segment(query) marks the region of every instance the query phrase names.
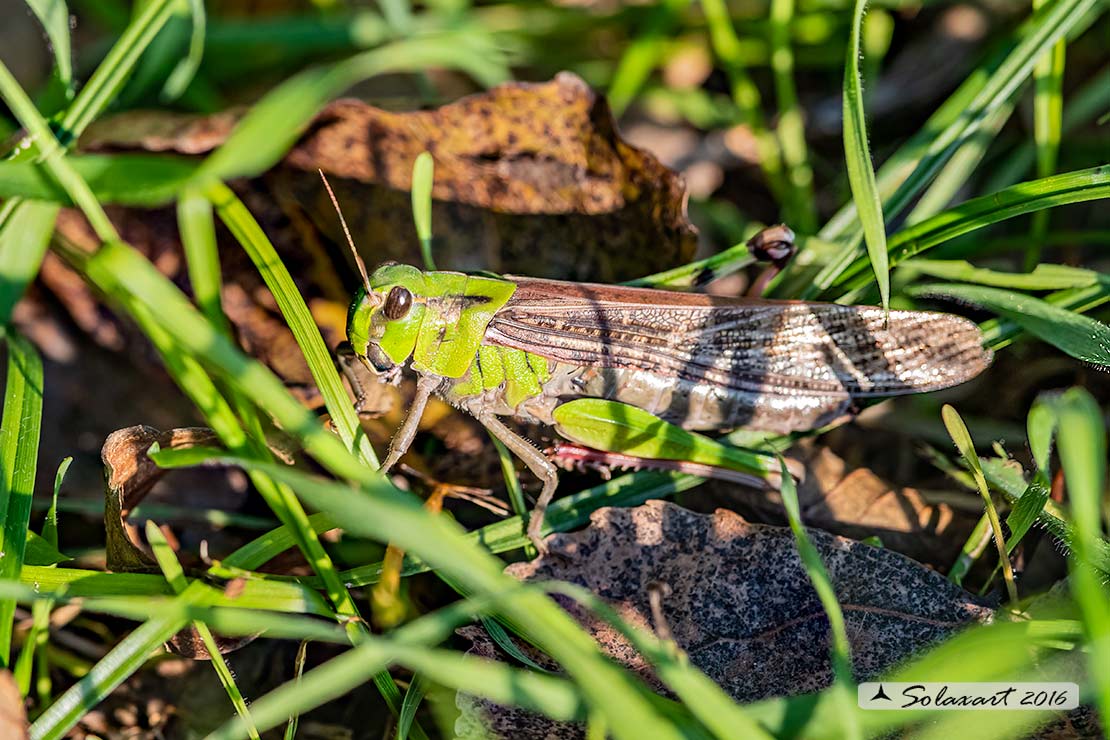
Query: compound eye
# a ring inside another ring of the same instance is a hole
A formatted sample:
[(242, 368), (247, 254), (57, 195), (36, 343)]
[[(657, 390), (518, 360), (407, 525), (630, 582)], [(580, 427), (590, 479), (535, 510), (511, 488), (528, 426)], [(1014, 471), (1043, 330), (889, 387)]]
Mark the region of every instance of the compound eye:
[(412, 293), (408, 289), (401, 286), (395, 286), (390, 290), (385, 301), (382, 312), (385, 317), (390, 320), (398, 320), (404, 318), (411, 308), (413, 301)]

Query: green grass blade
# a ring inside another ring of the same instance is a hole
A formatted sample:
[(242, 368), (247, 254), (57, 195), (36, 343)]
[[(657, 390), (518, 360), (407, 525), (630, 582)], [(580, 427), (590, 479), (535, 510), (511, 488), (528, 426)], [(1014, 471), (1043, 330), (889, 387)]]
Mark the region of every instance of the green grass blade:
[(64, 0), (24, 0), (41, 23), (54, 56), (55, 69), (58, 79), (67, 91), (72, 91), (73, 84), (72, 55), (70, 39), (70, 18), (68, 8)]
[[(1018, 184), (992, 194), (972, 199), (919, 223), (905, 228), (892, 235), (889, 242), (890, 262), (893, 266), (956, 237), (994, 223), (1035, 211), (1052, 207), (1110, 197), (1110, 166), (1103, 165)], [(869, 281), (865, 274), (868, 264), (867, 258), (860, 258), (843, 269), (838, 286), (847, 291), (853, 291), (867, 285)]]
[(847, 174), (854, 201), (861, 221), (868, 254), (877, 281), (882, 307), (888, 310), (890, 293), (888, 255), (883, 210), (870, 155), (859, 66), (860, 38), (866, 0), (856, 0), (846, 61), (843, 88), (843, 136)]
[[(204, 622), (194, 620), (193, 625), (209, 654), (210, 662), (234, 707), (246, 726), (249, 737), (253, 740), (260, 740), (258, 733), (251, 719), (250, 712), (242, 695), (211, 631)], [(146, 527), (147, 540), (167, 581), (179, 596), (189, 588), (184, 572), (172, 549), (157, 525), (152, 521), (148, 520)]]
[(204, 54), (207, 19), (203, 0), (188, 0), (187, 5), (192, 24), (189, 46), (186, 56), (179, 61), (167, 79), (163, 87), (161, 96), (164, 101), (173, 101), (180, 97), (193, 80), (200, 66)]
[(828, 618), (831, 638), (830, 656), (834, 678), (834, 695), (839, 709), (837, 720), (845, 738), (862, 738), (862, 732), (856, 717), (854, 696), (856, 692), (852, 669), (851, 647), (842, 610), (828, 572), (817, 549), (810, 540), (802, 523), (796, 487), (786, 465), (785, 459), (779, 457), (783, 483), (781, 489), (783, 504), (790, 527), (794, 535), (800, 559), (824, 609)]
[(1110, 367), (1110, 327), (1086, 316), (1069, 311), (1035, 297), (1004, 290), (978, 286), (942, 284), (922, 286), (908, 291), (911, 295), (936, 295), (978, 305), (1003, 316), (1043, 341), (1080, 360), (1104, 367)]
[[(130, 153), (114, 154), (81, 154), (68, 157), (69, 163), (87, 183), (99, 202), (103, 204), (113, 204), (152, 207), (169, 203), (176, 197), (199, 166), (196, 161), (177, 156)], [(64, 205), (73, 205), (63, 187), (54, 182), (35, 162), (19, 160), (0, 161), (0, 197), (50, 201)]]
[(614, 115), (619, 117), (640, 91), (658, 64), (663, 50), (666, 37), (677, 23), (679, 14), (690, 5), (690, 0), (666, 0), (652, 7), (643, 29), (629, 44), (622, 54), (610, 82), (607, 97)]
[(1031, 272), (1023, 273), (1006, 272), (976, 267), (965, 260), (944, 260), (912, 259), (900, 263), (899, 269), (910, 273), (926, 275), (937, 278), (977, 284), (991, 287), (1033, 291), (1058, 290), (1091, 286), (1099, 282), (1099, 275), (1096, 271), (1065, 265), (1039, 264)]
[(188, 623), (189, 617), (184, 606), (204, 596), (202, 584), (196, 583), (176, 600), (181, 607), (172, 614), (151, 619), (130, 633), (93, 667), (91, 671), (59, 697), (30, 727), (31, 740), (61, 740), (78, 721), (146, 662), (148, 657)]
[[(281, 466), (225, 457), (227, 463), (259, 470), (289, 485), (313, 507), (341, 517), (348, 531), (383, 542), (389, 541), (425, 560), (445, 578), (478, 595), (493, 596), (509, 590), (516, 583), (502, 573), (503, 563), (467, 542), (460, 527), (445, 517), (429, 514), (413, 497), (402, 495), (378, 475), (366, 475), (358, 492), (345, 484), (327, 481)], [(676, 737), (676, 729), (657, 714), (643, 694), (644, 686), (601, 656), (592, 640), (558, 606), (538, 593), (523, 592), (500, 607), (498, 612), (565, 667), (593, 706), (605, 714), (619, 737), (642, 737), (645, 731), (653, 737)], [(194, 452), (183, 456), (173, 450), (156, 454), (160, 465), (183, 458), (188, 463), (195, 462)], [(260, 727), (271, 726), (258, 715), (262, 712), (256, 704), (255, 715)]]
[(56, 204), (29, 200), (14, 208), (0, 230), (0, 324), (5, 324), (10, 320), (12, 311), (28, 285), (38, 272), (49, 242), (59, 208)]
[(137, 62), (154, 38), (172, 15), (176, 0), (151, 0), (139, 7), (132, 21), (83, 87), (73, 103), (62, 117), (60, 139), (65, 147), (71, 146), (92, 121), (109, 105), (133, 71)]
[[(1033, 73), (1034, 83), (1034, 137), (1036, 149), (1036, 171), (1038, 177), (1046, 177), (1055, 173), (1062, 133), (1063, 105), (1062, 91), (1066, 52), (1066, 40), (1062, 39), (1036, 62)], [(1039, 263), (1045, 237), (1048, 231), (1049, 212), (1039, 212), (1034, 215), (1030, 244), (1026, 252), (1025, 266), (1028, 271)], [(1048, 0), (1033, 0), (1033, 8), (1042, 7)]]
[[(35, 479), (42, 418), (43, 388), (43, 372), (41, 360), (35, 348), (10, 327), (6, 333), (8, 360), (3, 415), (0, 425), (0, 580), (18, 580), (23, 566)], [(0, 666), (9, 666), (15, 601), (5, 599), (0, 602)]]
[(1018, 596), (1006, 545), (1005, 536), (971, 437), (965, 424), (956, 410), (950, 405), (946, 404), (942, 409), (942, 417), (944, 424), (956, 447), (971, 471), (984, 503), (986, 515), (990, 522), (991, 532), (998, 550), (999, 560), (1002, 566), (1008, 593), (1011, 603), (1017, 603)]
[(409, 730), (426, 692), (428, 683), (423, 674), (417, 673), (413, 677), (409, 687), (405, 694), (397, 724), (396, 740), (408, 740)]
[(722, 0), (702, 0), (701, 4), (708, 27), (712, 48), (729, 77), (730, 90), (740, 121), (748, 127), (755, 138), (761, 166), (769, 188), (779, 202), (787, 203), (786, 194), (788, 190), (783, 169), (782, 153), (778, 140), (767, 126), (762, 108), (761, 93), (745, 67), (740, 41), (733, 26), (727, 4)]
[(430, 152), (423, 152), (416, 158), (413, 168), (411, 197), (413, 216), (425, 269), (431, 271), (436, 270), (432, 254), (432, 192), (434, 177), (434, 161)]
[(1106, 479), (1107, 440), (1103, 414), (1093, 397), (1084, 389), (1075, 388), (1065, 392), (1056, 406), (1059, 420), (1059, 453), (1066, 480), (1076, 534), (1070, 566), (1072, 589), (1079, 607), (1088, 641), (1088, 665), (1094, 687), (1094, 698), (1101, 714), (1110, 717), (1110, 598), (1105, 581), (1095, 569), (1093, 561), (1097, 548), (1106, 544), (1102, 528), (1109, 517), (1104, 496)]
[(813, 189), (813, 173), (809, 161), (808, 149), (805, 138), (805, 117), (798, 101), (794, 78), (794, 56), (791, 41), (791, 29), (795, 11), (795, 0), (771, 0), (769, 12), (769, 39), (775, 94), (779, 111), (777, 133), (784, 166), (787, 201), (784, 205), (786, 220), (798, 233), (813, 234), (817, 229), (816, 202)]
[[(989, 120), (998, 107), (1006, 104), (1029, 76), (1037, 58), (1059, 40), (1085, 22), (1094, 22), (1092, 11), (1099, 0), (1060, 0), (1042, 9), (1024, 23), (1017, 32), (1014, 47), (1000, 60), (993, 59), (970, 76), (925, 125), (923, 130), (887, 161), (877, 177), (884, 197), (884, 212), (889, 219), (897, 216), (918, 196), (948, 159)], [(800, 297), (809, 299), (838, 282), (844, 269), (856, 259), (862, 231), (855, 203), (840, 210), (818, 235), (827, 240), (839, 239), (853, 245), (841, 258), (828, 264), (813, 281), (812, 287)]]
[(177, 214), (178, 226), (185, 253), (190, 284), (196, 304), (212, 324), (223, 329), (227, 329), (227, 321), (222, 309), (221, 296), (221, 272), (212, 205), (203, 193), (194, 188), (186, 188), (177, 204)]
[(220, 218), (240, 243), (260, 272), (304, 354), (313, 377), (323, 397), (332, 421), (345, 445), (367, 465), (376, 468), (378, 463), (375, 453), (360, 425), (354, 408), (316, 324), (291, 276), (281, 261), (275, 249), (252, 215), (230, 189), (221, 184), (213, 184), (207, 190), (207, 196), (215, 206)]

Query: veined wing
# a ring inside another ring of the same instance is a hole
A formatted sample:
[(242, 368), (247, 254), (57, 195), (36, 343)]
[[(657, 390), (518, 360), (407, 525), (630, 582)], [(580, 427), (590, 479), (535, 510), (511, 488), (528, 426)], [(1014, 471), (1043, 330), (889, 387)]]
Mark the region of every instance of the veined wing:
[(885, 315), (881, 308), (787, 301), (741, 300), (667, 291), (511, 277), (519, 285), (513, 297), (488, 325), (486, 341), (523, 349), (556, 361), (580, 366), (637, 369), (664, 377), (711, 384), (722, 390), (750, 394), (828, 399), (830, 403), (849, 397), (883, 396), (934, 390), (962, 383), (987, 368), (992, 354), (982, 346), (982, 335), (974, 323), (953, 315), (930, 312), (891, 311)]

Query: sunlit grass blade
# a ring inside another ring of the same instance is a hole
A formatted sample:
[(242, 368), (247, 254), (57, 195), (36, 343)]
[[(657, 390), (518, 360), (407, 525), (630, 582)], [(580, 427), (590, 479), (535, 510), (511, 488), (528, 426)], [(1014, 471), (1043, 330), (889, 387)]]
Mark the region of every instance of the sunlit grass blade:
[[(515, 582), (501, 572), (502, 563), (466, 541), (460, 527), (445, 517), (430, 514), (412, 497), (403, 495), (377, 475), (363, 475), (359, 494), (353, 494), (350, 485), (323, 480), (282, 466), (226, 457), (223, 462), (257, 470), (289, 485), (313, 507), (341, 516), (349, 532), (382, 542), (390, 541), (428, 562), (441, 576), (478, 595), (491, 596), (507, 591)], [(676, 730), (654, 711), (643, 693), (644, 686), (601, 656), (592, 640), (559, 607), (538, 593), (524, 591), (499, 607), (498, 612), (563, 666), (596, 708), (606, 714), (619, 737), (641, 737), (646, 727), (651, 736), (676, 737)], [(187, 464), (197, 462), (196, 450), (158, 452), (157, 460), (162, 466), (182, 459)], [(253, 711), (260, 728), (271, 726), (259, 716), (258, 704)]]
[[(1029, 482), (1020, 470), (1015, 470), (1010, 461), (997, 458), (981, 458), (980, 463), (990, 486), (1013, 505), (1017, 505), (1029, 489)], [(1076, 537), (1068, 512), (1049, 497), (1037, 517), (1038, 524), (1043, 527), (1061, 542), (1064, 547), (1070, 550)], [(1094, 551), (1088, 554), (1090, 563), (1100, 571), (1110, 578), (1110, 542), (1101, 539), (1096, 542)]]
[[(114, 154), (90, 154), (74, 155), (68, 158), (71, 165), (88, 184), (100, 203), (151, 207), (168, 203), (180, 192), (199, 165), (196, 161), (176, 156), (128, 153)], [(33, 161), (9, 160), (0, 162), (0, 198), (22, 198), (72, 205), (71, 200), (63, 187), (56, 183)]]
[(14, 208), (0, 228), (0, 324), (6, 324), (10, 319), (11, 313), (27, 285), (35, 278), (49, 243), (58, 209), (56, 204), (29, 200)]
[(953, 407), (946, 404), (942, 409), (942, 416), (946, 429), (971, 472), (984, 502), (985, 512), (990, 522), (991, 530), (997, 549), (1011, 603), (1016, 603), (1018, 598), (1013, 572), (1009, 559), (1003, 530), (970, 435), (962, 419)]
[(179, 61), (167, 79), (162, 89), (162, 98), (166, 101), (173, 101), (182, 95), (193, 80), (200, 66), (204, 53), (207, 22), (206, 13), (203, 0), (188, 0), (187, 5), (192, 25), (188, 50), (186, 56)]
[[(23, 565), (37, 465), (42, 417), (43, 391), (43, 371), (41, 359), (36, 349), (10, 327), (5, 334), (7, 349), (7, 376), (2, 420), (0, 424), (0, 580), (18, 580)], [(15, 601), (5, 599), (0, 601), (0, 665), (6, 667), (10, 664)]]
[[(1063, 96), (1062, 92), (1067, 42), (1062, 38), (1036, 62), (1033, 73), (1034, 83), (1034, 137), (1036, 149), (1036, 172), (1038, 177), (1046, 177), (1055, 174), (1062, 132)], [(1042, 242), (1048, 231), (1049, 212), (1034, 213), (1030, 244), (1025, 254), (1025, 267), (1028, 271), (1039, 263), (1042, 250)], [(1048, 0), (1033, 0), (1033, 8), (1042, 7)]]
[(222, 309), (221, 296), (221, 273), (212, 205), (202, 192), (194, 188), (186, 188), (177, 203), (177, 221), (183, 247), (185, 252), (190, 284), (195, 302), (203, 314), (217, 327), (227, 328), (227, 321)]
[(782, 499), (789, 525), (794, 536), (800, 560), (828, 618), (830, 634), (830, 657), (834, 679), (833, 695), (839, 710), (835, 714), (844, 738), (859, 738), (863, 737), (855, 713), (855, 683), (852, 670), (851, 647), (843, 613), (828, 572), (817, 549), (810, 540), (802, 523), (796, 487), (786, 465), (785, 459), (779, 457), (782, 479)]
[(787, 186), (787, 201), (784, 205), (785, 219), (798, 233), (813, 234), (817, 229), (816, 202), (813, 189), (813, 173), (809, 161), (808, 149), (805, 138), (805, 117), (798, 101), (794, 77), (794, 56), (791, 39), (791, 30), (795, 12), (795, 0), (772, 0), (769, 11), (771, 67), (774, 80), (775, 95), (779, 111), (777, 133), (785, 171), (785, 182)]
[(58, 80), (67, 92), (71, 94), (73, 86), (72, 53), (70, 39), (70, 17), (68, 8), (64, 0), (24, 0), (42, 25), (54, 57), (55, 72)]
[[(953, 153), (989, 119), (993, 112), (1008, 101), (1029, 76), (1037, 58), (1058, 40), (1084, 23), (1092, 23), (1097, 0), (1061, 0), (1042, 9), (1022, 25), (1015, 36), (1015, 44), (1003, 59), (992, 59), (969, 76), (964, 83), (926, 123), (921, 132), (886, 161), (877, 178), (884, 199), (883, 210), (887, 218), (895, 218), (918, 196)], [(814, 279), (811, 288), (800, 297), (810, 299), (840, 281), (842, 271), (858, 257), (857, 247), (862, 233), (856, 203), (851, 203), (837, 213), (818, 234), (825, 240), (840, 239), (854, 246), (840, 258), (829, 263)]]
[(738, 38), (730, 17), (728, 5), (722, 0), (702, 0), (701, 5), (706, 18), (712, 47), (721, 64), (729, 78), (730, 92), (738, 113), (739, 122), (747, 127), (755, 139), (759, 157), (759, 163), (771, 191), (779, 202), (787, 203), (786, 195), (788, 188), (783, 170), (782, 153), (777, 139), (767, 126), (763, 110), (761, 93), (745, 67)]
[[(80, 680), (59, 697), (31, 726), (30, 735), (33, 740), (57, 740), (65, 736), (81, 718), (145, 663), (149, 656), (189, 622), (188, 612), (183, 608), (174, 614), (153, 618), (136, 628), (121, 641)], [(202, 597), (204, 593), (202, 584), (196, 583), (177, 599), (182, 607)]]
[(846, 61), (843, 88), (843, 137), (847, 175), (861, 223), (868, 254), (877, 282), (883, 309), (889, 308), (890, 284), (885, 224), (883, 218), (883, 207), (877, 186), (869, 148), (861, 81), (859, 67), (860, 39), (866, 0), (856, 0)]
[(608, 94), (609, 103), (615, 115), (620, 116), (637, 95), (658, 64), (666, 36), (675, 24), (679, 13), (690, 4), (690, 0), (667, 0), (652, 7), (644, 27), (623, 51), (609, 85)]
[[(894, 266), (951, 239), (991, 224), (1038, 210), (1069, 204), (1106, 198), (1110, 197), (1110, 167), (1105, 165), (1018, 184), (992, 194), (974, 198), (923, 221), (898, 231), (889, 239), (890, 265)], [(864, 273), (868, 266), (867, 258), (860, 258), (843, 269), (838, 285), (841, 290), (854, 291), (867, 285), (869, 281)]]
[(1098, 321), (1062, 308), (1032, 296), (989, 287), (951, 284), (917, 286), (907, 291), (911, 294), (941, 296), (977, 305), (1007, 318), (1043, 341), (1080, 360), (1104, 367), (1110, 367), (1110, 328)]
[[(194, 621), (193, 625), (209, 654), (210, 662), (229, 697), (236, 711), (246, 726), (249, 737), (253, 740), (259, 740), (259, 735), (250, 718), (250, 714), (242, 695), (211, 631), (204, 622)], [(156, 560), (166, 579), (176, 594), (181, 595), (188, 589), (188, 583), (181, 565), (165, 537), (154, 522), (148, 520), (146, 527), (146, 536)]]
[(422, 152), (416, 159), (413, 167), (411, 197), (413, 216), (425, 269), (434, 271), (436, 269), (432, 253), (432, 192), (434, 177), (434, 160), (429, 152)]
[(1102, 528), (1110, 517), (1105, 498), (1107, 447), (1105, 422), (1102, 411), (1090, 393), (1083, 389), (1075, 388), (1064, 393), (1055, 406), (1059, 420), (1058, 444), (1061, 463), (1064, 471), (1076, 536), (1070, 566), (1072, 591), (1079, 606), (1089, 647), (1088, 665), (1094, 687), (1095, 702), (1103, 716), (1110, 716), (1110, 597), (1105, 580), (1093, 567), (1094, 554), (1099, 547), (1107, 545)]
[(230, 189), (221, 184), (213, 184), (207, 188), (207, 195), (214, 205), (220, 218), (240, 243), (260, 272), (304, 354), (317, 386), (323, 397), (333, 424), (347, 447), (367, 465), (376, 468), (378, 463), (375, 453), (359, 424), (355, 410), (337, 372), (334, 361), (324, 343), (318, 327), (287, 269), (283, 265), (273, 246), (254, 218)]
[(934, 260), (917, 258), (900, 263), (899, 269), (911, 273), (921, 274), (943, 279), (977, 284), (991, 287), (1033, 291), (1054, 290), (1092, 286), (1100, 280), (1099, 273), (1093, 270), (1057, 264), (1039, 264), (1030, 272), (1022, 273), (1008, 272), (979, 268), (964, 260)]
[(427, 681), (422, 673), (417, 673), (413, 677), (408, 689), (405, 694), (397, 724), (396, 740), (407, 740), (412, 722), (427, 690)]

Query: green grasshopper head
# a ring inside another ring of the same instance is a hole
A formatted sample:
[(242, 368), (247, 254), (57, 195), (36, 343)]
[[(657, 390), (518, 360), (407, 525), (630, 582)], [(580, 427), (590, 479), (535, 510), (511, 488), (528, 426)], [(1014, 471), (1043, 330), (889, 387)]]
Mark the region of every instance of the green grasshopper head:
[(346, 333), (356, 355), (378, 374), (391, 374), (412, 355), (424, 315), (426, 291), (424, 274), (414, 266), (386, 264), (375, 270), (366, 284), (357, 290), (349, 310)]

